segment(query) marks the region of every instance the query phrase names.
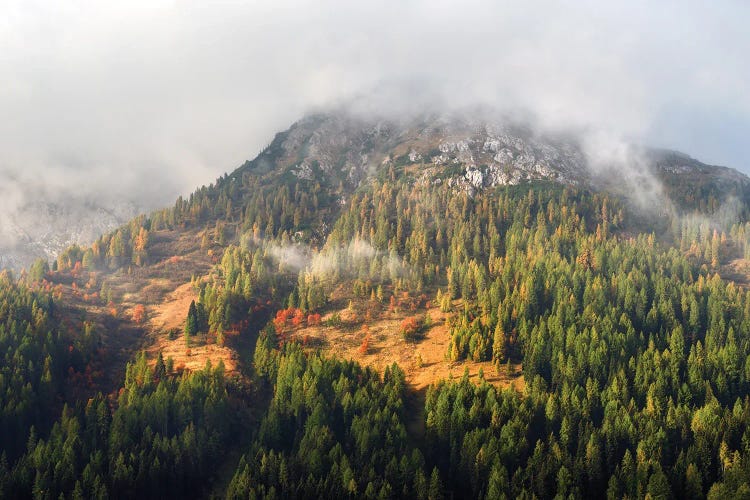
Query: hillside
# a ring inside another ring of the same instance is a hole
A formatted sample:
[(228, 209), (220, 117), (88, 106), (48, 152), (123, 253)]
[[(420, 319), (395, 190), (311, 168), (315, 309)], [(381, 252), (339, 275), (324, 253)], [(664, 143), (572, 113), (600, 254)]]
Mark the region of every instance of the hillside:
[[(10, 373), (0, 372), (0, 389), (15, 387), (26, 365), (35, 387), (54, 387), (54, 402), (2, 400), (1, 430), (24, 437), (4, 444), (0, 467), (0, 496), (28, 496), (32, 490), (70, 496), (219, 496), (359, 497), (460, 498), (650, 496), (699, 497), (749, 489), (750, 455), (744, 444), (750, 437), (750, 307), (743, 262), (750, 257), (747, 216), (750, 179), (733, 170), (705, 165), (677, 152), (647, 151), (640, 182), (653, 182), (666, 197), (660, 207), (643, 207), (631, 197), (628, 172), (593, 168), (577, 141), (535, 134), (529, 127), (478, 117), (426, 116), (406, 121), (390, 121), (332, 112), (308, 116), (277, 136), (257, 157), (168, 208), (135, 218), (84, 247), (70, 246), (49, 266), (37, 260), (17, 284), (0, 309), (0, 338), (21, 346), (20, 323), (35, 347), (19, 349)], [(33, 415), (16, 411), (27, 404), (44, 410)], [(55, 333), (42, 343), (45, 327)]]

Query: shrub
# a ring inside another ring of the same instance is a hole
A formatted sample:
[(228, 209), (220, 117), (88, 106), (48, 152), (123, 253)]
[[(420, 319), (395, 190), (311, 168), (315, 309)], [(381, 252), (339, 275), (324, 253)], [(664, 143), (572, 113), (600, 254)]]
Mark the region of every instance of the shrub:
[(146, 313), (145, 308), (143, 304), (139, 304), (134, 307), (132, 314), (133, 321), (137, 324), (144, 324), (146, 317)]
[(419, 317), (415, 316), (411, 316), (403, 320), (400, 326), (400, 333), (403, 335), (405, 339), (410, 340), (416, 338), (421, 332), (424, 326), (424, 318)]

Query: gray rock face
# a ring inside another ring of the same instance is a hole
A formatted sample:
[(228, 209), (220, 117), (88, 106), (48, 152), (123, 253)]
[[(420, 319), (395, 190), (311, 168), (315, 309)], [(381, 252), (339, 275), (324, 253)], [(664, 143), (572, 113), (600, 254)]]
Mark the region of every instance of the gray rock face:
[[(276, 168), (287, 168), (297, 179), (346, 182), (356, 187), (379, 169), (392, 165), (416, 170), (417, 180), (430, 182), (437, 177), (460, 189), (474, 191), (484, 188), (544, 179), (571, 185), (578, 184), (587, 178), (586, 160), (577, 144), (562, 142), (534, 134), (528, 129), (512, 125), (456, 116), (433, 115), (399, 121), (355, 116), (344, 113), (310, 115), (295, 124), (279, 139), (282, 156), (276, 159)], [(463, 172), (452, 174), (445, 180), (445, 169), (454, 170), (460, 166)]]
[(543, 180), (567, 185), (626, 191), (643, 189), (639, 184), (628, 181), (628, 176), (637, 173), (652, 183), (694, 175), (725, 180), (729, 183), (748, 185), (749, 178), (733, 170), (705, 165), (685, 155), (667, 151), (643, 150), (643, 161), (636, 165), (610, 166), (591, 168), (580, 141), (573, 137), (555, 137), (538, 133), (527, 126), (503, 119), (468, 113), (436, 114), (397, 120), (390, 120), (338, 112), (307, 116), (278, 137), (283, 156), (276, 159), (274, 168), (287, 169), (297, 178), (311, 181), (344, 183), (355, 188), (377, 173), (389, 168), (402, 169), (413, 182), (434, 185), (443, 183), (471, 194), (483, 189)]

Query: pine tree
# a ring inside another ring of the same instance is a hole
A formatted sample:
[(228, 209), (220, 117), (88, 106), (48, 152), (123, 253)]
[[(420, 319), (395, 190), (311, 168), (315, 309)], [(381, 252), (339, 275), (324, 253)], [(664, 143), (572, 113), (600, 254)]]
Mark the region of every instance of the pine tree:
[(437, 468), (433, 468), (433, 470), (431, 474), (428, 492), (428, 500), (441, 500), (444, 498), (443, 493), (443, 487), (441, 479)]
[(197, 308), (194, 299), (190, 304), (184, 330), (187, 338), (194, 335), (198, 332), (198, 328), (199, 322)]
[(154, 378), (158, 380), (163, 379), (166, 374), (166, 367), (163, 356), (161, 350), (158, 355), (154, 370)]

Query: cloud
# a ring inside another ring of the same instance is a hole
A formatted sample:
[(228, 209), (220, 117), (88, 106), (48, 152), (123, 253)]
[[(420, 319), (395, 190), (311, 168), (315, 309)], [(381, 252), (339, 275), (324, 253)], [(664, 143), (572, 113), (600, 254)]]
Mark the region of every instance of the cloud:
[(378, 261), (381, 272), (387, 273), (389, 279), (394, 279), (407, 273), (411, 269), (394, 253), (390, 253), (377, 250), (366, 240), (354, 238), (347, 244), (329, 244), (318, 252), (312, 252), (309, 264), (303, 269), (314, 276), (321, 278), (343, 275), (363, 279), (373, 278), (377, 281), (377, 277), (372, 275), (374, 270), (370, 268), (374, 260)]
[(316, 250), (304, 244), (298, 243), (281, 244), (274, 241), (254, 238), (247, 233), (241, 238), (243, 248), (261, 247), (278, 264), (280, 272), (290, 271), (297, 273), (304, 272), (307, 276), (326, 281), (338, 281), (333, 278), (342, 276), (379, 281), (381, 277), (374, 276), (373, 272), (376, 268), (372, 267), (373, 261), (377, 259), (377, 267), (383, 278), (392, 279), (404, 276), (413, 270), (396, 254), (377, 250), (366, 240), (355, 238), (346, 243), (338, 244), (329, 243), (322, 250)]
[(293, 244), (281, 245), (274, 243), (264, 242), (268, 252), (278, 263), (280, 271), (287, 269), (298, 272), (310, 265), (313, 258), (313, 253), (312, 249), (305, 245), (299, 244)]
[(643, 148), (623, 140), (619, 137), (602, 131), (590, 131), (581, 136), (581, 148), (587, 160), (587, 167), (591, 172), (594, 183), (602, 183), (607, 187), (624, 196), (639, 209), (654, 214), (670, 215), (674, 211), (674, 207), (665, 192), (662, 184), (651, 167), (647, 152)]
[[(46, 185), (44, 192), (69, 194), (82, 191), (101, 198), (135, 198), (150, 206), (169, 204), (178, 193), (186, 193), (255, 155), (277, 132), (311, 109), (353, 102), (361, 109), (393, 114), (423, 107), (456, 108), (480, 104), (528, 113), (543, 127), (555, 130), (601, 131), (625, 141), (683, 149), (702, 160), (746, 168), (743, 141), (750, 129), (750, 96), (745, 90), (750, 77), (750, 39), (744, 23), (750, 13), (747, 3), (729, 1), (714, 5), (696, 1), (564, 2), (534, 0), (522, 2), (416, 0), (385, 2), (322, 1), (249, 3), (226, 1), (41, 2), (11, 0), (0, 23), (0, 88), (0, 174)], [(713, 130), (731, 110), (732, 123), (745, 128), (743, 133), (717, 135)]]

